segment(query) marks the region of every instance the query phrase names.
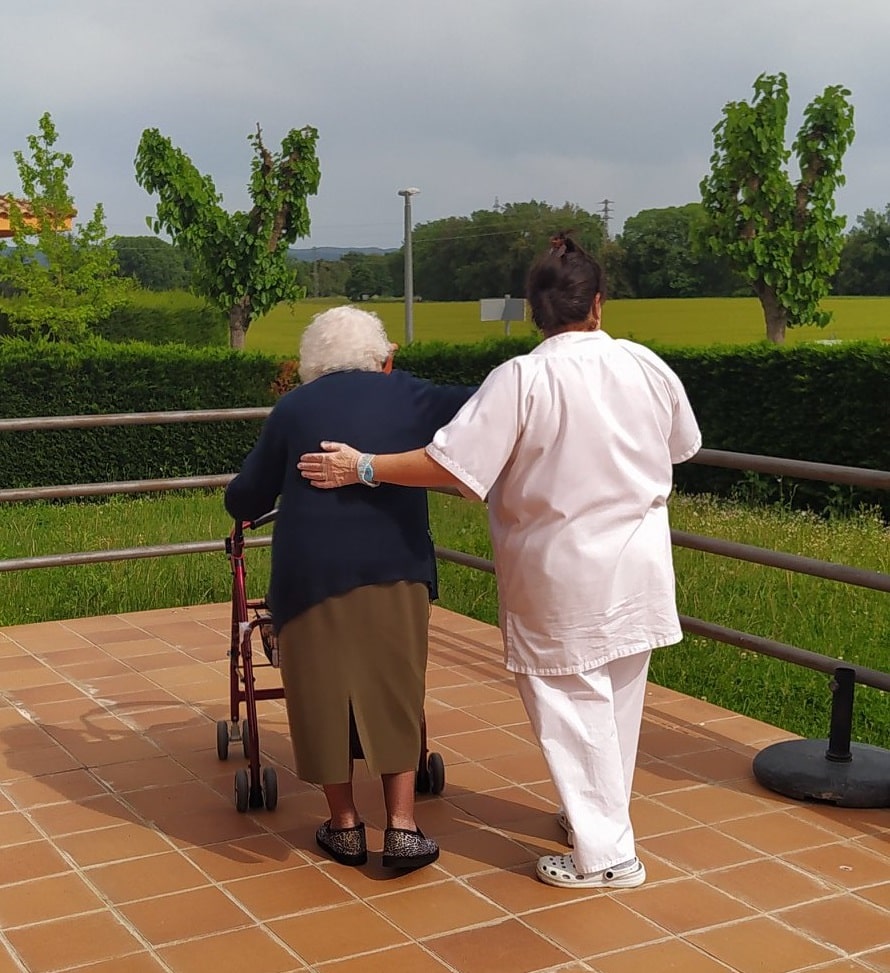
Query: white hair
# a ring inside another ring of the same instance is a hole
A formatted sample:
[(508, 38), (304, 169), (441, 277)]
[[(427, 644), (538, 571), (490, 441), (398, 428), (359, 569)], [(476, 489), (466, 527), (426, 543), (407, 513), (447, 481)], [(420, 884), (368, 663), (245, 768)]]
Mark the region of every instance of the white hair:
[(378, 315), (347, 305), (332, 308), (315, 316), (303, 334), (300, 345), (299, 376), (304, 384), (328, 373), (350, 370), (379, 371), (393, 350)]

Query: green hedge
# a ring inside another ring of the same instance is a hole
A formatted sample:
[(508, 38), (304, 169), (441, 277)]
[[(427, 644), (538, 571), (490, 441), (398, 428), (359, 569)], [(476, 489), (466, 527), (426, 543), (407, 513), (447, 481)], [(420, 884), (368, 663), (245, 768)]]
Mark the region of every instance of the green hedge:
[[(267, 356), (221, 349), (193, 349), (180, 345), (161, 347), (135, 343), (116, 345), (97, 339), (85, 345), (70, 346), (13, 339), (0, 342), (0, 416), (21, 417), (232, 408), (271, 405), (274, 400), (273, 386), (280, 368), (279, 362)], [(259, 423), (241, 421), (110, 428), (5, 433), (0, 454), (0, 484), (3, 488), (189, 475), (209, 475), (236, 470), (258, 434)]]
[[(890, 469), (890, 345), (876, 341), (839, 344), (777, 347), (766, 344), (701, 348), (655, 347), (682, 378), (701, 425), (706, 447), (844, 465)], [(292, 381), (292, 364), (260, 353), (235, 352), (224, 348), (191, 349), (183, 346), (115, 345), (99, 340), (75, 347), (0, 340), (0, 415), (21, 416), (266, 406)], [(236, 469), (255, 438), (259, 423), (215, 423), (117, 429), (6, 434), (0, 458), (0, 485), (8, 487), (180, 475), (214, 474)], [(684, 489), (745, 492), (754, 499), (778, 499), (823, 507), (869, 502), (890, 510), (890, 497), (841, 488), (686, 465), (678, 470), (678, 484)], [(438, 382), (477, 384), (504, 359), (529, 351), (538, 342), (532, 337), (493, 339), (473, 345), (417, 344), (400, 350), (397, 366)]]

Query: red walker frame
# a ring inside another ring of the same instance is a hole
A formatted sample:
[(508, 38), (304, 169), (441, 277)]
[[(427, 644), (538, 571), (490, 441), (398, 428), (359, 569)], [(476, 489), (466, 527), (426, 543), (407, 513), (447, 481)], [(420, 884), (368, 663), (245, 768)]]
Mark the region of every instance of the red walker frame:
[[(232, 573), (232, 605), (230, 646), (228, 654), (230, 662), (230, 719), (217, 721), (217, 753), (220, 760), (228, 760), (230, 744), (240, 742), (249, 767), (236, 770), (234, 781), (235, 807), (240, 812), (263, 807), (274, 811), (278, 801), (278, 782), (275, 767), (260, 767), (259, 733), (256, 701), (284, 699), (284, 688), (258, 689), (255, 684), (254, 668), (278, 667), (278, 648), (266, 599), (248, 599), (246, 592), (245, 542), (244, 531), (256, 529), (273, 521), (277, 515), (276, 509), (252, 521), (236, 521), (225, 545)], [(421, 747), (416, 773), (415, 789), (417, 793), (441, 794), (445, 785), (444, 760), (438, 752), (428, 752), (425, 714), (421, 717)], [(259, 629), (268, 662), (255, 663), (252, 650), (252, 636)], [(243, 702), (246, 714), (243, 723), (240, 718), (240, 707)]]

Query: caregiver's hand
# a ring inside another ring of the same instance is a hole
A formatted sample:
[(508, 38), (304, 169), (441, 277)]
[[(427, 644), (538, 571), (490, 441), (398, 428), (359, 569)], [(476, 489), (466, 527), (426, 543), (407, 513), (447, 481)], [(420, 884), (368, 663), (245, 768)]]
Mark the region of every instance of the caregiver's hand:
[(320, 445), (323, 453), (306, 453), (301, 456), (297, 466), (303, 478), (309, 480), (313, 486), (323, 489), (330, 489), (358, 483), (359, 479), (357, 468), (359, 458), (362, 454), (357, 450), (346, 444), (337, 442), (323, 441)]

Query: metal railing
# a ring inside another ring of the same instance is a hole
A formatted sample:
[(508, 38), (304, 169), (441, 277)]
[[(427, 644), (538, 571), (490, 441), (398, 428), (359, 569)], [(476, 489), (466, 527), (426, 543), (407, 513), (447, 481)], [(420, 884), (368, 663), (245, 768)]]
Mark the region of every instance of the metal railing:
[[(890, 593), (890, 574), (858, 568), (697, 534), (672, 530), (672, 541), (676, 546)], [(702, 449), (689, 463), (856, 486), (871, 489), (890, 489), (890, 472), (709, 449)], [(244, 408), (240, 409), (112, 414), (105, 415), (0, 419), (0, 432), (25, 431), (265, 419), (270, 408)], [(235, 474), (7, 489), (0, 490), (0, 503), (195, 489), (216, 489), (224, 487)], [(221, 540), (157, 545), (101, 551), (69, 553), (0, 560), (0, 572), (224, 551), (225, 543)], [(839, 666), (837, 658), (688, 616), (681, 616), (683, 631), (830, 674)], [(491, 560), (436, 546), (436, 556), (442, 560), (494, 574), (494, 566)], [(890, 673), (851, 664), (857, 683), (890, 692)], [(245, 541), (247, 547), (269, 546), (271, 537), (252, 537)]]

